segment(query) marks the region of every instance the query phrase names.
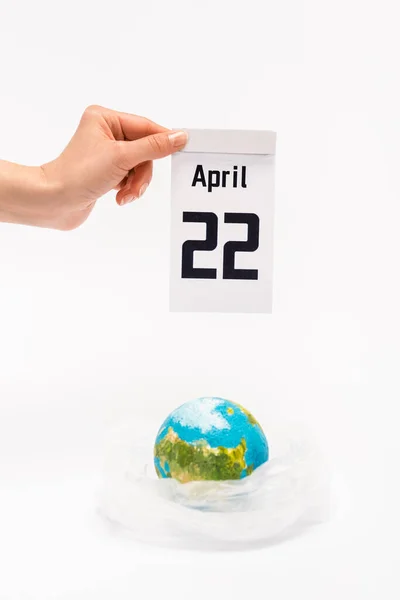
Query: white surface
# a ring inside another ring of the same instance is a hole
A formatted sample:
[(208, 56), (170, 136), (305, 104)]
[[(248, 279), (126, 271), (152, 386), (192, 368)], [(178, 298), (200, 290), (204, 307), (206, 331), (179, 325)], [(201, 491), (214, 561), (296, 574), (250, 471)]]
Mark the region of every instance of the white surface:
[[(193, 153), (177, 153), (172, 159), (171, 243), (170, 289), (170, 307), (172, 311), (255, 313), (259, 312), (270, 313), (272, 308), (273, 228), (275, 156), (244, 154)], [(215, 278), (194, 277), (182, 277), (183, 245), (188, 241), (207, 240), (212, 243), (213, 250), (196, 250), (192, 255), (192, 265), (194, 269), (215, 269)], [(231, 242), (253, 240), (258, 235), (258, 248), (251, 252), (236, 251), (233, 260), (235, 270), (257, 271), (257, 279), (233, 279), (231, 273), (227, 273), (225, 267), (225, 250)], [(184, 222), (184, 213), (208, 213), (217, 221), (215, 236), (206, 222)], [(210, 191), (212, 181), (216, 182), (216, 170), (222, 184), (222, 172), (230, 171), (225, 180), (226, 186), (215, 187)], [(245, 214), (241, 223), (225, 222), (227, 214), (236, 215)], [(206, 186), (194, 176), (198, 166), (202, 168)], [(233, 187), (233, 167), (237, 166), (237, 187)], [(246, 218), (258, 220), (256, 231), (254, 225), (246, 223)], [(245, 174), (242, 180), (242, 168)]]
[(222, 130), (192, 129), (186, 129), (189, 135), (188, 142), (181, 152), (188, 153), (192, 152), (219, 153), (227, 154), (231, 153), (242, 154), (275, 154), (276, 150), (276, 133), (271, 131)]
[[(277, 600), (305, 597), (309, 600), (398, 598), (399, 487), (397, 478), (400, 438), (398, 434), (399, 289), (399, 153), (398, 22), (395, 2), (293, 0), (203, 3), (194, 10), (191, 2), (62, 2), (1, 2), (0, 47), (2, 59), (0, 156), (32, 165), (52, 158), (66, 144), (85, 106), (94, 102), (143, 114), (168, 125), (181, 123), (200, 128), (276, 129), (278, 133), (273, 315), (168, 314), (169, 159), (156, 164), (154, 183), (142, 201), (120, 209), (111, 195), (100, 201), (91, 219), (78, 231), (62, 233), (1, 225), (0, 235), (0, 600), (130, 600), (137, 595), (170, 598), (187, 591), (193, 599), (224, 596), (237, 600), (258, 591)], [(283, 416), (304, 421), (317, 435), (335, 462), (341, 503), (336, 521), (273, 547), (242, 554), (170, 553), (117, 538), (104, 530), (94, 515), (93, 478), (99, 465), (104, 435), (115, 420), (140, 413), (161, 421), (170, 408), (192, 397), (212, 393), (241, 401), (257, 413), (261, 404), (270, 422)]]

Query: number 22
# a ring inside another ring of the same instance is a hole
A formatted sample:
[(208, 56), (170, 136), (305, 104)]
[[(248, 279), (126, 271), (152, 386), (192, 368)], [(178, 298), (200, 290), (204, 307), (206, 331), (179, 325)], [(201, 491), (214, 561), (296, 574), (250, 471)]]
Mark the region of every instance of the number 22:
[[(218, 244), (218, 218), (216, 214), (211, 212), (183, 212), (183, 222), (206, 223), (206, 240), (186, 240), (182, 247), (182, 269), (181, 274), (182, 278), (203, 279), (217, 279), (217, 268), (194, 268), (193, 263), (195, 251), (214, 251)], [(235, 252), (253, 252), (259, 248), (259, 227), (260, 223), (258, 215), (251, 213), (225, 213), (224, 222), (228, 224), (235, 223), (248, 224), (248, 236), (246, 241), (229, 241), (224, 245), (223, 260), (223, 279), (258, 280), (258, 269), (235, 269)]]

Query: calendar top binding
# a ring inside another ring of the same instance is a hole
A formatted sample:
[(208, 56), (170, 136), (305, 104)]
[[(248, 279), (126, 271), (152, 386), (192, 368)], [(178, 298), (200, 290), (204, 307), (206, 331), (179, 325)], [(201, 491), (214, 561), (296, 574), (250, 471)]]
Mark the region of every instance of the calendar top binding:
[(206, 153), (239, 154), (275, 155), (276, 147), (276, 133), (272, 131), (260, 130), (255, 130), (191, 129), (183, 129), (188, 133), (189, 138), (188, 142), (181, 152), (192, 153)]

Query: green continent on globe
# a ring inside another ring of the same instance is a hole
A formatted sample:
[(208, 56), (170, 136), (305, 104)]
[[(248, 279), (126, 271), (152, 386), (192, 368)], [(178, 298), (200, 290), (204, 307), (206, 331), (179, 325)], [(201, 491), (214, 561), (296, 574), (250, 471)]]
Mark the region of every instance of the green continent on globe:
[(236, 448), (217, 447), (213, 448), (208, 445), (206, 441), (201, 440), (195, 443), (188, 443), (180, 438), (170, 426), (166, 434), (155, 446), (154, 455), (157, 460), (156, 467), (158, 476), (163, 477), (157, 462), (167, 477), (171, 477), (183, 483), (191, 481), (212, 480), (229, 480), (240, 479), (244, 470), (248, 476), (253, 470), (252, 466), (247, 467), (245, 459), (246, 443), (244, 437)]

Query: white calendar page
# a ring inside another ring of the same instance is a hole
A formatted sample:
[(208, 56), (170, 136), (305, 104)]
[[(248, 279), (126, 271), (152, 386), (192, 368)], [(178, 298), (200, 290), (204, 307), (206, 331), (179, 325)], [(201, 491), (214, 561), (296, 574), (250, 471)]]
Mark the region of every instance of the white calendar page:
[[(193, 136), (189, 130), (190, 140), (185, 150), (172, 156), (172, 191), (170, 291), (170, 311), (181, 312), (272, 312), (272, 279), (275, 137), (272, 132), (233, 132), (196, 131)], [(251, 153), (253, 147), (255, 151), (268, 153)], [(243, 148), (246, 152), (239, 152)]]

